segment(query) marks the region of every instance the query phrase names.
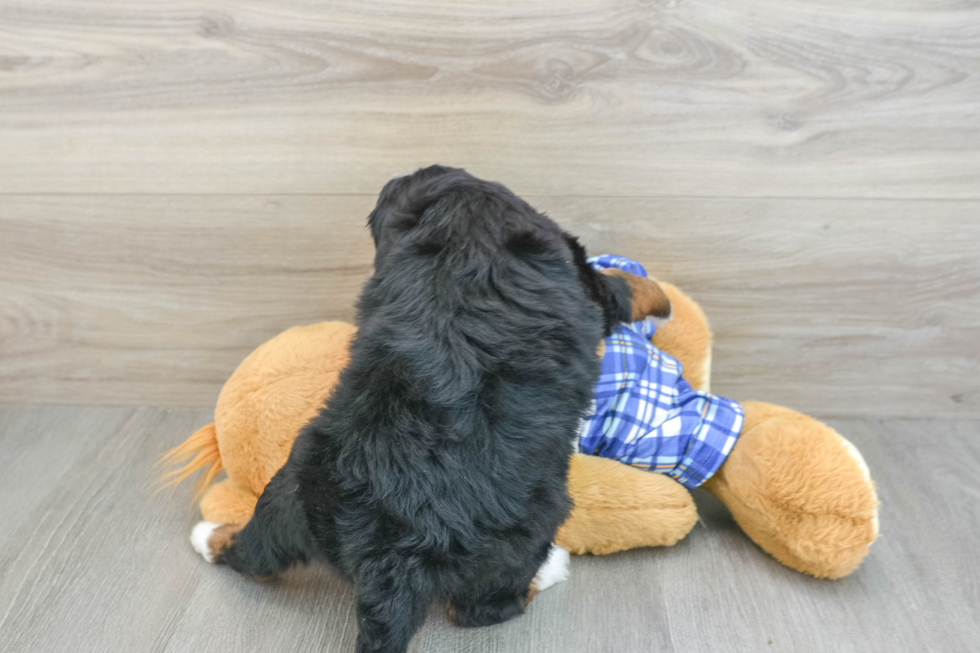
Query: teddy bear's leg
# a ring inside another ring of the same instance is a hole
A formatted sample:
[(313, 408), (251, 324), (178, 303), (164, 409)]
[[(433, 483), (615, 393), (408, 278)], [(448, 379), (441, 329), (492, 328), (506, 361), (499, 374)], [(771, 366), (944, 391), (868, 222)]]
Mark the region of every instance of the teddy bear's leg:
[(787, 566), (818, 577), (839, 578), (856, 569), (867, 553), (878, 532), (876, 492), (867, 467), (856, 448), (831, 428), (812, 418), (788, 409), (760, 402), (745, 402), (745, 426), (728, 459), (704, 487), (727, 505), (737, 523), (761, 547)]
[(672, 317), (668, 322), (659, 325), (651, 340), (653, 345), (677, 359), (684, 366), (684, 377), (695, 390), (710, 392), (712, 334), (708, 321), (698, 304), (670, 283), (659, 282), (660, 286), (669, 299), (672, 307)]
[(229, 478), (210, 487), (199, 502), (202, 515), (205, 521), (218, 524), (244, 524), (248, 522), (254, 511), (258, 496), (248, 488)]
[(637, 468), (609, 459), (576, 453), (572, 458), (569, 473), (569, 489), (574, 505), (569, 517), (559, 530), (555, 539), (556, 544), (575, 554), (606, 554), (637, 547), (673, 545), (687, 534), (697, 521), (696, 507), (687, 489), (670, 477)]

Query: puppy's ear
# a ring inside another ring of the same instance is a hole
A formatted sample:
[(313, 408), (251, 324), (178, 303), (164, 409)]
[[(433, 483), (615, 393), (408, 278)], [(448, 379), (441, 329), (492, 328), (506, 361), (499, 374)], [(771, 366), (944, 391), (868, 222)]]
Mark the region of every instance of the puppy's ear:
[(588, 263), (585, 249), (574, 236), (564, 233), (563, 236), (573, 255), (573, 264), (578, 274), (580, 281), (591, 299), (600, 306), (603, 311), (604, 321), (604, 336), (608, 336), (617, 323), (631, 321), (632, 310), (631, 305), (632, 293), (626, 281), (620, 278), (600, 274)]
[(628, 288), (630, 295), (630, 317), (626, 321), (639, 321), (651, 316), (658, 321), (666, 321), (670, 319), (672, 310), (671, 304), (667, 295), (655, 280), (647, 277), (641, 277), (617, 268), (606, 268), (600, 271), (604, 276), (622, 279)]
[(386, 241), (411, 228), (417, 223), (419, 217), (432, 203), (438, 195), (439, 187), (436, 182), (452, 174), (459, 176), (464, 171), (437, 165), (425, 167), (410, 174), (396, 177), (387, 182), (380, 193), (375, 207), (368, 217), (368, 224), (377, 249), (382, 249)]
[(608, 268), (598, 272), (588, 262), (585, 250), (575, 237), (568, 234), (562, 234), (573, 255), (573, 263), (577, 270), (581, 282), (591, 298), (602, 308), (604, 316), (604, 335), (609, 335), (617, 323), (642, 320), (652, 315), (657, 321), (670, 320), (671, 306), (669, 299), (654, 279), (642, 277), (614, 268)]
[(617, 277), (602, 274), (593, 270), (594, 275), (600, 285), (600, 298), (598, 302), (604, 311), (604, 335), (609, 336), (616, 324), (623, 322), (632, 322), (632, 291), (624, 279)]

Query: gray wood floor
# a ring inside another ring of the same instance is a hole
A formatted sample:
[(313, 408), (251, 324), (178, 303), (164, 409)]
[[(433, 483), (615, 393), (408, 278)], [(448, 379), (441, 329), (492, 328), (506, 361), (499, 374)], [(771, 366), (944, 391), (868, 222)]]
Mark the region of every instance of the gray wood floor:
[[(585, 653), (635, 651), (738, 653), (749, 651), (824, 652), (975, 651), (980, 645), (980, 490), (980, 422), (903, 419), (838, 419), (829, 421), (862, 450), (876, 478), (882, 503), (882, 535), (861, 569), (841, 581), (819, 581), (791, 572), (769, 558), (742, 535), (721, 505), (699, 493), (701, 521), (688, 538), (672, 548), (639, 550), (602, 558), (574, 557), (571, 580), (538, 596), (524, 616), (501, 626), (474, 630), (455, 629), (435, 607), (410, 650), (437, 653)], [(211, 417), (205, 408), (78, 407), (33, 405), (0, 407), (0, 652), (221, 652), (352, 651), (356, 631), (351, 587), (319, 568), (297, 569), (273, 584), (254, 584), (225, 569), (208, 566), (191, 549), (186, 537), (196, 517), (185, 494), (153, 493), (148, 481), (155, 457)]]

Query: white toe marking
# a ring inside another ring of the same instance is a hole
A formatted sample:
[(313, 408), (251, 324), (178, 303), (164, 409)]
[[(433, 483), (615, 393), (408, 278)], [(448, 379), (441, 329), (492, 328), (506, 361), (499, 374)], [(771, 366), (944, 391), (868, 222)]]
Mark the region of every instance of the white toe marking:
[[(858, 449), (850, 442), (847, 439), (842, 437), (843, 445), (858, 465), (865, 479), (871, 488), (874, 501), (877, 503), (878, 499), (876, 491), (870, 475), (870, 471), (863, 457)], [(877, 538), (879, 531), (879, 526), (878, 511), (876, 506), (873, 518), (874, 537)]]
[(219, 526), (219, 524), (204, 521), (200, 521), (194, 526), (190, 537), (190, 541), (193, 547), (207, 562), (214, 563), (214, 557), (209, 546), (209, 541), (212, 534)]
[(538, 591), (542, 591), (569, 578), (570, 556), (569, 552), (563, 548), (553, 544), (546, 562), (539, 569), (535, 577), (535, 584)]

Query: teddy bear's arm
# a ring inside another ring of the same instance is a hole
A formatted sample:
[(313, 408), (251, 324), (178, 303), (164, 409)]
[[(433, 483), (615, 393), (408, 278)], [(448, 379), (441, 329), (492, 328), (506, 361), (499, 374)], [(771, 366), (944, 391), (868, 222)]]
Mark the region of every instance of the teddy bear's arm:
[(684, 377), (695, 390), (710, 391), (712, 334), (708, 320), (698, 304), (672, 284), (664, 282), (658, 282), (670, 301), (672, 308), (672, 318), (667, 322), (659, 326), (651, 339), (653, 345), (680, 361), (684, 368)]
[(614, 460), (576, 453), (571, 460), (568, 485), (574, 506), (571, 514), (559, 530), (555, 539), (556, 544), (575, 554), (607, 554), (636, 547), (673, 545), (687, 534), (697, 521), (696, 507), (687, 489), (670, 477), (642, 470)]

